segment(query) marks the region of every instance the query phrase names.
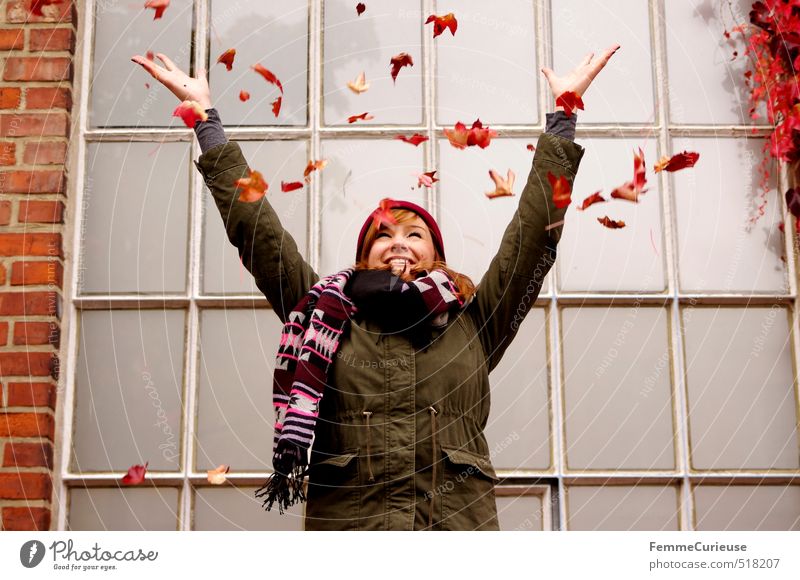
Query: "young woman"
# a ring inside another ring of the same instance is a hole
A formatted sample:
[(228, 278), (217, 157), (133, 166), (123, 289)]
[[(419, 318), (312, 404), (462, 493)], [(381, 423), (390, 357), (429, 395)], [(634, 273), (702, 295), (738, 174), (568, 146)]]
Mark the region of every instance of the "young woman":
[[(208, 113), (209, 119), (194, 126), (203, 152), (196, 165), (214, 197), (230, 240), (284, 325), (276, 363), (274, 397), (277, 417), (273, 450), (275, 473), (257, 494), (269, 508), (276, 501), (280, 509), (306, 499), (305, 526), (307, 530), (377, 529), (498, 530), (494, 486), (497, 481), (484, 432), (489, 413), (489, 373), (499, 362), (537, 296), (555, 257), (566, 208), (556, 209), (547, 177), (548, 171), (573, 183), (584, 149), (573, 142), (576, 116), (558, 110), (547, 116), (547, 131), (539, 138), (530, 174), (498, 251), (477, 287), (466, 277), (446, 267), (444, 242), (435, 220), (424, 208), (409, 202), (387, 199), (366, 219), (358, 237), (354, 266), (321, 279), (305, 261), (266, 197), (256, 202), (239, 202), (235, 180), (247, 176), (249, 168), (238, 144), (228, 141), (212, 102), (204, 70), (194, 79), (181, 72), (167, 56), (158, 54), (164, 68), (138, 55), (132, 58), (182, 100), (196, 100)], [(597, 59), (590, 53), (569, 75), (557, 77), (551, 69), (542, 69), (554, 97), (571, 90), (581, 96), (619, 46), (610, 47)], [(302, 483), (308, 477), (307, 498)]]

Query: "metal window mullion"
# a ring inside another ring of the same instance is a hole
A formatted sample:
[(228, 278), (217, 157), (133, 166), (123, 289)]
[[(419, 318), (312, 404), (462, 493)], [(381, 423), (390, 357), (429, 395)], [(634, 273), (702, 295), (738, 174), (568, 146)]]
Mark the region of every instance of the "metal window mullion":
[[(324, 20), (322, 0), (311, 0), (309, 4), (308, 45), (308, 90), (309, 100), (308, 107), (309, 135), (310, 141), (307, 152), (311, 160), (321, 159), (321, 121), (323, 117), (322, 75), (323, 61), (323, 25)], [(318, 272), (321, 262), (321, 233), (322, 205), (321, 178), (318, 174), (316, 179), (311, 179), (307, 215), (307, 248), (309, 248), (309, 262), (313, 269)]]
[[(424, 149), (423, 163), (424, 167), (423, 171), (438, 169), (439, 158), (438, 143), (436, 135), (436, 103), (437, 95), (436, 76), (438, 71), (436, 45), (431, 34), (426, 33), (427, 29), (423, 26), (421, 35), (422, 45), (422, 74), (421, 79), (423, 95), (423, 123), (426, 128), (426, 133), (429, 138), (427, 145)], [(441, 206), (441, 194), (439, 186), (434, 186), (425, 192), (425, 203), (435, 219), (440, 222), (442, 218)], [(423, 0), (422, 4), (423, 14), (436, 14), (436, 7), (435, 0)]]

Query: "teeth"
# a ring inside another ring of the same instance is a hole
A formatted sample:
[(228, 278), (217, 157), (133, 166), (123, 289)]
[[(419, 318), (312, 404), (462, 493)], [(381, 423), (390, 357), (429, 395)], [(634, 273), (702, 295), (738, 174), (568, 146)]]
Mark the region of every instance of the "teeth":
[(407, 261), (403, 259), (392, 259), (390, 262), (392, 269), (392, 273), (396, 275), (401, 273), (405, 270)]

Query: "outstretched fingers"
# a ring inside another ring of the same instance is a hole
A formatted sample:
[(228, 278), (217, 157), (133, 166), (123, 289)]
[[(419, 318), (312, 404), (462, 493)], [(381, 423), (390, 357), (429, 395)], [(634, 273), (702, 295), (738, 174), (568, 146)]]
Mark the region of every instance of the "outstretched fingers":
[(165, 55), (161, 53), (156, 53), (156, 55), (164, 64), (167, 71), (172, 71), (177, 70), (177, 67), (171, 59)]

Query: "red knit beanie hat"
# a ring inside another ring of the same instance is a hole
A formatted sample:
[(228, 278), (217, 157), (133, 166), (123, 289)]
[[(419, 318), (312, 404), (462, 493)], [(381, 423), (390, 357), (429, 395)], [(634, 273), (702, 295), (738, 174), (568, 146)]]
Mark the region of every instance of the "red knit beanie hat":
[(356, 253), (356, 262), (360, 259), (362, 247), (367, 231), (374, 220), (374, 216), (383, 209), (405, 209), (416, 213), (425, 223), (428, 227), (432, 236), (434, 244), (440, 255), (443, 261), (446, 261), (442, 237), (439, 227), (431, 214), (422, 207), (412, 202), (387, 198), (383, 198), (379, 205), (367, 218), (362, 227), (358, 237)]

